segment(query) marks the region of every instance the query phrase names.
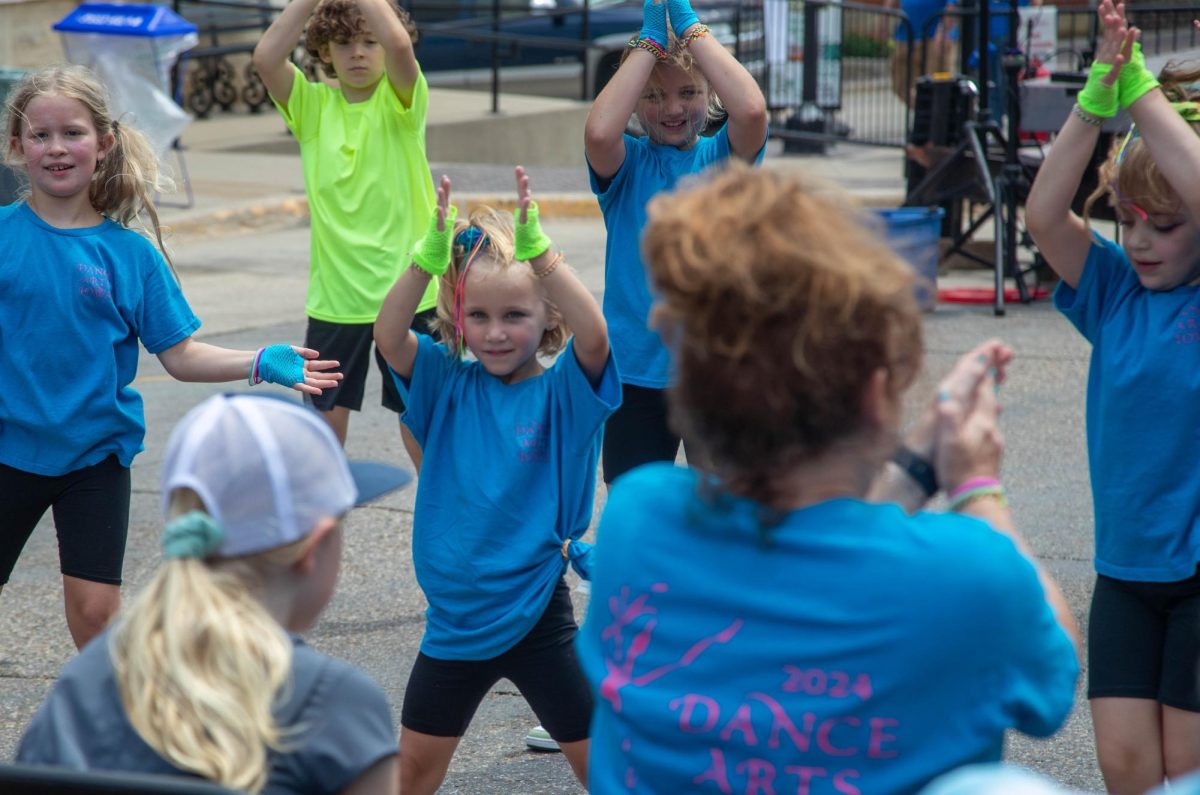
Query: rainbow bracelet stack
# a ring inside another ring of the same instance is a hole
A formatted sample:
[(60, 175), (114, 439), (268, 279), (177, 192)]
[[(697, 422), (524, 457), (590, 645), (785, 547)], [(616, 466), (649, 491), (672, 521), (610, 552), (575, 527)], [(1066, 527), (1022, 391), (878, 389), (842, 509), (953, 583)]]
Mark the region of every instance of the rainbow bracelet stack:
[(635, 37), (630, 39), (627, 46), (631, 48), (640, 48), (650, 53), (659, 61), (665, 61), (667, 58), (666, 50), (664, 46), (653, 39), (646, 37), (639, 38)]
[(710, 30), (707, 25), (700, 24), (695, 26), (691, 32), (686, 36), (682, 38), (682, 47), (687, 47), (694, 41), (710, 34)]
[(949, 503), (948, 507), (950, 511), (958, 511), (974, 500), (985, 497), (997, 497), (1001, 505), (1007, 505), (1006, 493), (1003, 487), (997, 479), (988, 477), (970, 478), (952, 490), (947, 496)]

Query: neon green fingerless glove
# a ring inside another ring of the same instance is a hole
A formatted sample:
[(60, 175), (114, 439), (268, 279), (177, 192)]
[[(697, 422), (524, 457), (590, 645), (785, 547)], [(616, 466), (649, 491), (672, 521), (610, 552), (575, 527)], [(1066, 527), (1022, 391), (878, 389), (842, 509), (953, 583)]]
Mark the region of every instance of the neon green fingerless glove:
[(1104, 79), (1111, 71), (1114, 65), (1106, 63), (1093, 63), (1089, 71), (1087, 81), (1084, 87), (1077, 96), (1077, 103), (1081, 109), (1092, 116), (1100, 118), (1110, 118), (1115, 117), (1119, 109), (1118, 102), (1118, 84), (1108, 85), (1104, 84)]
[(438, 230), (438, 217), (435, 209), (426, 233), (414, 246), (413, 261), (420, 268), (433, 276), (441, 276), (447, 271), (451, 259), (454, 224), (457, 216), (457, 207), (450, 205), (444, 224), (444, 229)]
[(1127, 109), (1139, 98), (1160, 85), (1156, 77), (1146, 66), (1140, 42), (1134, 42), (1130, 61), (1122, 69), (1117, 82), (1119, 106), (1123, 109)]
[[(527, 220), (523, 225), (518, 219), (515, 225), (515, 258), (520, 261), (529, 261), (546, 252), (550, 248), (552, 240), (541, 230), (538, 214), (538, 206), (535, 201), (531, 201), (526, 214)], [(519, 210), (516, 218), (519, 219)]]

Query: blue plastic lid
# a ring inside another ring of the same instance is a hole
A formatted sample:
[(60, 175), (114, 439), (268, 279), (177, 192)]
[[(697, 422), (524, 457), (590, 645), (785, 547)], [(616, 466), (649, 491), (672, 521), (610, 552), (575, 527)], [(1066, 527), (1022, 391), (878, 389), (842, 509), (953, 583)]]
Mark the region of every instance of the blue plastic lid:
[(53, 30), (64, 33), (101, 33), (142, 37), (157, 37), (192, 34), (197, 32), (196, 26), (166, 7), (146, 4), (82, 3), (64, 18), (52, 26)]

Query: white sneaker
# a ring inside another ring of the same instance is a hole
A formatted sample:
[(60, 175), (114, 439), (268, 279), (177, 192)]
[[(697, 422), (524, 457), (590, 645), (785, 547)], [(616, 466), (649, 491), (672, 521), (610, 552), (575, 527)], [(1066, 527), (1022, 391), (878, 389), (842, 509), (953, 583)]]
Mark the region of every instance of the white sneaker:
[(528, 747), (539, 750), (546, 751), (561, 751), (558, 743), (554, 741), (548, 732), (539, 724), (527, 733), (525, 740)]

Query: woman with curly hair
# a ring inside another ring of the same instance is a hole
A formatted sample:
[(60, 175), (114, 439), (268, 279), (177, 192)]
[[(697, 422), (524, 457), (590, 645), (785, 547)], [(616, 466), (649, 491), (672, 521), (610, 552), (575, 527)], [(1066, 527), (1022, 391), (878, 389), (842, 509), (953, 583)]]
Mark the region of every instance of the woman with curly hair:
[[(741, 167), (652, 202), (643, 250), (659, 301), (651, 317), (677, 363), (677, 381), (667, 394), (674, 428), (695, 443), (707, 463), (703, 471), (655, 463), (629, 473), (613, 486), (597, 533), (591, 602), (579, 643), (583, 666), (598, 695), (592, 730), (591, 792), (675, 792), (701, 788), (715, 792), (910, 793), (958, 764), (999, 759), (1006, 728), (1041, 736), (1054, 732), (1070, 713), (1077, 674), (1074, 624), (1059, 588), (1032, 557), (1015, 527), (998, 478), (1002, 454), (995, 386), (1013, 354), (995, 340), (965, 355), (939, 386), (939, 397), (908, 436), (901, 467), (888, 463), (897, 449), (903, 396), (922, 366), (922, 335), (912, 273), (838, 197), (797, 179)], [(949, 501), (949, 513), (914, 512), (941, 484)]]

